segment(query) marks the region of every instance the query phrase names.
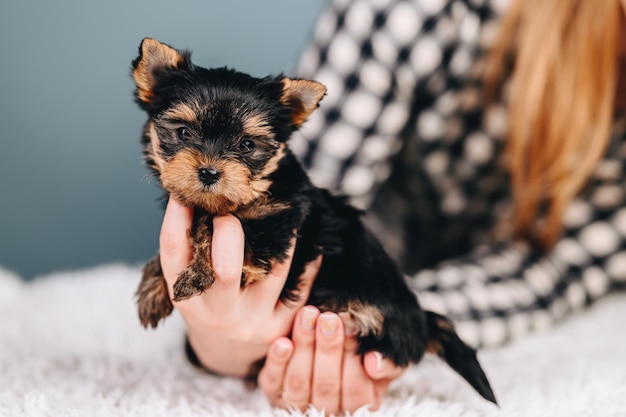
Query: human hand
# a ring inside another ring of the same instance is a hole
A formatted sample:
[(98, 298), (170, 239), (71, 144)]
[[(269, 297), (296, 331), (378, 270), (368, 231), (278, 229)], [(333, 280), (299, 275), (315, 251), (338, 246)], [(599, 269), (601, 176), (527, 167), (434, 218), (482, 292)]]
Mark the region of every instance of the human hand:
[[(252, 365), (265, 356), (272, 342), (279, 337), (288, 335), (296, 314), (308, 297), (312, 283), (319, 269), (321, 258), (307, 265), (300, 284), (300, 301), (287, 305), (281, 302), (279, 298), (290, 268), (295, 242), (287, 261), (273, 266), (270, 276), (241, 289), (240, 284), (244, 253), (244, 232), (238, 219), (231, 215), (214, 217), (211, 256), (215, 279), (211, 288), (202, 294), (173, 304), (186, 322), (189, 342), (201, 364), (208, 369), (219, 374), (238, 376), (247, 376)], [(190, 263), (194, 249), (188, 237), (194, 211), (169, 198), (160, 234), (160, 255), (162, 268), (171, 298), (173, 293), (173, 285), (180, 272)]]
[(404, 369), (396, 366), (388, 359), (384, 359), (379, 352), (369, 352), (364, 355), (357, 355), (356, 327), (351, 325), (347, 317), (330, 312), (320, 313), (316, 307), (306, 305), (298, 313), (294, 322), (292, 333), (293, 341), (285, 337), (279, 338), (272, 343), (265, 364), (258, 377), (259, 386), (273, 405), (283, 408), (295, 407), (304, 410), (310, 404), (319, 409), (323, 409), (329, 414), (352, 412), (365, 405), (369, 405), (372, 411), (379, 408), (389, 383), (403, 373)]

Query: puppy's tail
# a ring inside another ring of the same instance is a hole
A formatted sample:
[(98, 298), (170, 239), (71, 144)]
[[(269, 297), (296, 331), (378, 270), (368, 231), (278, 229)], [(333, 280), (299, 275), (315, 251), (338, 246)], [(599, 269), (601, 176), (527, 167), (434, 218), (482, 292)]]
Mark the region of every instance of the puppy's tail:
[(497, 402), (488, 380), (477, 359), (476, 350), (466, 345), (458, 336), (451, 321), (445, 317), (429, 311), (425, 311), (427, 327), (429, 334), (429, 339), (426, 350), (439, 356), (447, 362), (449, 366), (465, 379), (482, 397), (496, 404)]

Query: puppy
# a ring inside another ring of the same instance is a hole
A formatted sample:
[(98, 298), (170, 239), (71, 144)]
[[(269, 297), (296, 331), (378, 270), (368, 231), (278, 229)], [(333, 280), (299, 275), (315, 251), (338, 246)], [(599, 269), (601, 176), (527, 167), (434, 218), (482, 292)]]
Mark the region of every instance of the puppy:
[[(346, 312), (358, 328), (359, 353), (376, 350), (400, 366), (418, 362), (426, 351), (439, 355), (488, 401), (496, 402), (492, 389), (476, 358), (476, 351), (461, 342), (448, 318), (421, 309), (415, 296), (390, 258), (360, 220), (360, 212), (340, 198), (312, 185), (305, 172), (286, 144), (289, 138), (318, 106), (326, 91), (324, 86), (314, 81), (276, 77), (257, 78), (225, 68), (207, 69), (192, 64), (189, 52), (181, 52), (154, 39), (145, 38), (139, 48), (139, 55), (132, 63), (136, 102), (148, 115), (142, 138), (145, 160), (169, 196), (194, 209), (193, 223), (190, 234), (194, 247), (193, 260), (175, 281), (173, 298), (177, 301), (206, 292), (215, 282), (210, 257), (213, 216), (231, 213), (240, 220), (245, 233), (246, 245), (241, 285), (246, 286), (266, 277), (273, 264), (284, 261), (294, 238), (297, 244), (291, 267), (281, 298), (285, 302), (298, 299), (298, 280), (306, 263), (323, 254), (323, 261), (307, 302), (323, 311)], [(172, 306), (157, 254), (145, 267), (137, 293), (139, 317), (144, 327), (153, 326), (172, 312)]]

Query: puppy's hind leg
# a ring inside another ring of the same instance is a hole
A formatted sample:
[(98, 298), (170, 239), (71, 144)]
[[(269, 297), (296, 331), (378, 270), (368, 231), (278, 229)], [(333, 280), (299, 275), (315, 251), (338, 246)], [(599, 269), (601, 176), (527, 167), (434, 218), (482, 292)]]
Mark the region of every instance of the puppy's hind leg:
[(426, 350), (439, 356), (443, 359), (460, 375), (484, 398), (496, 404), (496, 399), (488, 380), (477, 359), (476, 350), (466, 345), (458, 336), (451, 321), (445, 317), (429, 311), (425, 311), (425, 315), (429, 336), (429, 338)]
[(151, 326), (152, 328), (156, 328), (159, 321), (169, 315), (173, 311), (173, 306), (168, 292), (167, 285), (162, 273), (159, 253), (150, 260), (143, 269), (142, 279), (136, 293), (139, 317), (141, 324), (145, 327)]

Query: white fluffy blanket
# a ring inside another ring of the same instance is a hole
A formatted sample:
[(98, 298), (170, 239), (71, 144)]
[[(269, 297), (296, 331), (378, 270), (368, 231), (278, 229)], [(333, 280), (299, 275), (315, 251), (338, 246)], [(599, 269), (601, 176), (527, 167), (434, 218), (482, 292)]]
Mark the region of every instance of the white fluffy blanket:
[[(181, 319), (175, 315), (156, 331), (142, 330), (136, 317), (133, 294), (139, 279), (139, 268), (112, 265), (88, 270), (47, 276), (30, 283), (24, 283), (17, 277), (0, 269), (0, 416), (66, 416), (94, 417), (103, 416), (276, 416), (301, 415), (271, 408), (259, 391), (249, 390), (239, 380), (209, 376), (194, 369), (184, 360), (182, 344), (184, 330)], [(551, 416), (583, 417), (626, 416), (626, 294), (615, 294), (548, 332), (533, 335), (502, 349), (481, 352), (479, 356), (500, 402), (500, 409), (484, 401), (438, 359), (426, 359), (394, 383), (379, 412), (375, 413), (360, 408), (354, 416), (386, 415), (403, 416)], [(308, 416), (323, 416), (322, 412), (310, 408)]]

